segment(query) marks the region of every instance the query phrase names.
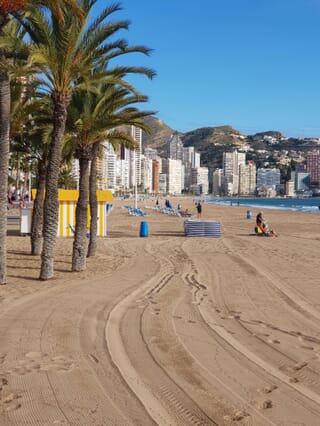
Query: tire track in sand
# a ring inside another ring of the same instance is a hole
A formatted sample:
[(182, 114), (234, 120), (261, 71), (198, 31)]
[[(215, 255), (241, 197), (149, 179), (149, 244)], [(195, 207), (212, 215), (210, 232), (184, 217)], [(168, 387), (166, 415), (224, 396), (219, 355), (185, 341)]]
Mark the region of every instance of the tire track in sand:
[[(238, 340), (223, 327), (212, 320), (212, 313), (200, 303), (195, 303), (205, 323), (230, 346), (256, 365), (265, 371), (296, 391), (300, 394), (319, 405), (320, 405), (320, 395), (302, 384), (298, 383), (292, 382), (290, 377), (269, 363), (262, 359), (246, 347), (242, 342)], [(219, 277), (217, 272), (213, 271), (214, 275), (214, 280), (219, 287)], [(194, 287), (196, 279), (193, 276), (192, 283), (189, 279), (185, 280)], [(194, 275), (198, 275), (194, 265), (193, 267), (195, 270)], [(240, 256), (243, 261), (247, 261), (241, 256)], [(198, 284), (197, 288), (201, 288), (200, 284)], [(255, 267), (250, 263), (249, 261), (250, 266)], [(257, 273), (259, 273), (258, 269)], [(263, 277), (264, 273), (262, 273)]]
[[(172, 280), (176, 273), (174, 265), (172, 261), (159, 255), (159, 251), (156, 250), (155, 262), (160, 262), (161, 266), (159, 273), (125, 298), (113, 309), (109, 316), (105, 331), (105, 336), (108, 343), (108, 348), (112, 360), (119, 370), (122, 376), (129, 386), (139, 399), (149, 414), (158, 425), (190, 425), (199, 426), (216, 424), (213, 420), (209, 420), (197, 407), (195, 412), (190, 406), (194, 403), (185, 395), (179, 385), (172, 380), (162, 366), (158, 364), (149, 350), (142, 334), (142, 339), (148, 352), (148, 356), (155, 365), (155, 368), (161, 370), (162, 379), (158, 380), (156, 384), (153, 383), (152, 388), (141, 376), (133, 364), (126, 350), (125, 343), (121, 337), (121, 323), (127, 312), (134, 303), (142, 300), (146, 297), (153, 303), (152, 298), (164, 289)], [(189, 407), (186, 403), (186, 397), (189, 402)], [(144, 309), (139, 317), (142, 318)], [(148, 251), (152, 251), (150, 247)]]

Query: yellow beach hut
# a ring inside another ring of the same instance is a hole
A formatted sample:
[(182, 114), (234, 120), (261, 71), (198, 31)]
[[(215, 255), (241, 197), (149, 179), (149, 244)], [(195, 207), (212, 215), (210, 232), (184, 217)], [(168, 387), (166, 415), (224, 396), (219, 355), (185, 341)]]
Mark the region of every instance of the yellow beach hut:
[[(76, 206), (79, 195), (79, 190), (70, 190), (58, 189), (59, 208), (59, 212), (58, 235), (60, 237), (72, 237), (74, 234), (76, 219)], [(107, 217), (111, 210), (114, 200), (112, 192), (109, 190), (97, 190), (98, 212), (98, 217), (97, 236), (102, 237), (107, 236)], [(90, 220), (89, 207), (88, 208), (88, 229), (89, 229)], [(34, 193), (31, 195), (34, 197)]]

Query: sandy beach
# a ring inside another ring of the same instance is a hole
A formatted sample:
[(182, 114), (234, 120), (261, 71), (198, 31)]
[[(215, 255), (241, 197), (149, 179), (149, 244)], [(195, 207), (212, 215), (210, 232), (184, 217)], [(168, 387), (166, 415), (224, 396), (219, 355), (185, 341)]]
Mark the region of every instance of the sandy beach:
[[(253, 219), (247, 219), (245, 207), (203, 206), (202, 219), (212, 219), (221, 222), (221, 238), (189, 238), (184, 235), (184, 218), (162, 214), (146, 207), (154, 207), (155, 199), (150, 199), (138, 204), (149, 215), (144, 218), (129, 215), (125, 206), (131, 202), (117, 200), (108, 219), (108, 237), (99, 240), (97, 257), (87, 259), (87, 270), (82, 273), (71, 273), (72, 239), (59, 238), (56, 245), (55, 278), (47, 282), (38, 281), (40, 258), (30, 256), (30, 239), (21, 235), (13, 225), (8, 228), (8, 284), (0, 287), (0, 425), (98, 425), (102, 426), (195, 425), (319, 425), (320, 411), (320, 239), (319, 226), (320, 214), (266, 210), (268, 219), (279, 234), (278, 238), (256, 237), (253, 232), (256, 209), (252, 209)], [(179, 202), (196, 216), (195, 204), (191, 199), (171, 199), (175, 207)], [(141, 220), (148, 221), (149, 236), (145, 238), (138, 236)]]

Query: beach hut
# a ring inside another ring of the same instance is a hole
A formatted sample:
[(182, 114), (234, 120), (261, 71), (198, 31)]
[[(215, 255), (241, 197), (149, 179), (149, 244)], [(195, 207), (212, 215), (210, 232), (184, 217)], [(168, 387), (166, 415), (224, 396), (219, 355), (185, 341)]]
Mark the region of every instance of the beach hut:
[[(58, 237), (72, 237), (74, 234), (76, 219), (76, 206), (79, 195), (79, 190), (70, 190), (58, 189), (59, 208), (59, 212)], [(111, 211), (114, 199), (111, 190), (97, 190), (98, 212), (98, 219), (97, 236), (102, 237), (107, 236), (107, 217), (110, 212)], [(88, 208), (88, 221), (87, 228), (90, 229), (90, 219), (89, 206)], [(36, 196), (34, 190), (32, 196)]]

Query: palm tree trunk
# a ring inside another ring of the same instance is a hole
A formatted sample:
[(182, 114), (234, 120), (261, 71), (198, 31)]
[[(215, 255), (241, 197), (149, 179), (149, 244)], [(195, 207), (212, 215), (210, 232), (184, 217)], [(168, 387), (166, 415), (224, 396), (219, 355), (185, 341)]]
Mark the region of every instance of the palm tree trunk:
[(97, 164), (97, 159), (99, 146), (98, 142), (92, 146), (92, 158), (90, 174), (89, 194), (90, 212), (90, 239), (88, 249), (87, 257), (91, 257), (95, 256), (97, 247), (97, 226), (98, 214), (97, 197), (96, 193), (97, 189), (96, 186)]
[(89, 157), (85, 155), (81, 155), (79, 159), (80, 178), (79, 183), (79, 196), (76, 208), (76, 222), (72, 258), (72, 272), (78, 272), (86, 269), (87, 239), (88, 204), (89, 192)]
[(50, 146), (46, 179), (46, 189), (44, 205), (43, 241), (41, 259), (40, 280), (47, 280), (53, 277), (54, 273), (54, 251), (56, 243), (59, 217), (58, 184), (59, 172), (61, 160), (61, 155), (62, 141), (65, 129), (67, 114), (67, 107), (70, 101), (70, 93), (64, 93), (54, 92), (52, 95), (54, 107), (53, 116), (53, 132)]
[(21, 196), (20, 188), (21, 190), (20, 185), (20, 157), (19, 155), (21, 154), (18, 154), (17, 162), (16, 175), (16, 194), (20, 194)]
[[(47, 161), (45, 153), (39, 161), (38, 166), (38, 172), (37, 187), (36, 196), (34, 201), (33, 208), (31, 230), (31, 255), (40, 255), (42, 246), (43, 226), (44, 205), (45, 185), (46, 179)], [(31, 194), (28, 196), (31, 197)]]
[[(8, 181), (9, 144), (10, 118), (10, 83), (8, 73), (5, 71), (0, 71), (0, 284), (6, 284), (7, 280), (7, 203)], [(0, 49), (0, 68), (1, 70), (5, 60), (2, 49)], [(1, 27), (3, 17), (0, 16), (0, 29)]]

